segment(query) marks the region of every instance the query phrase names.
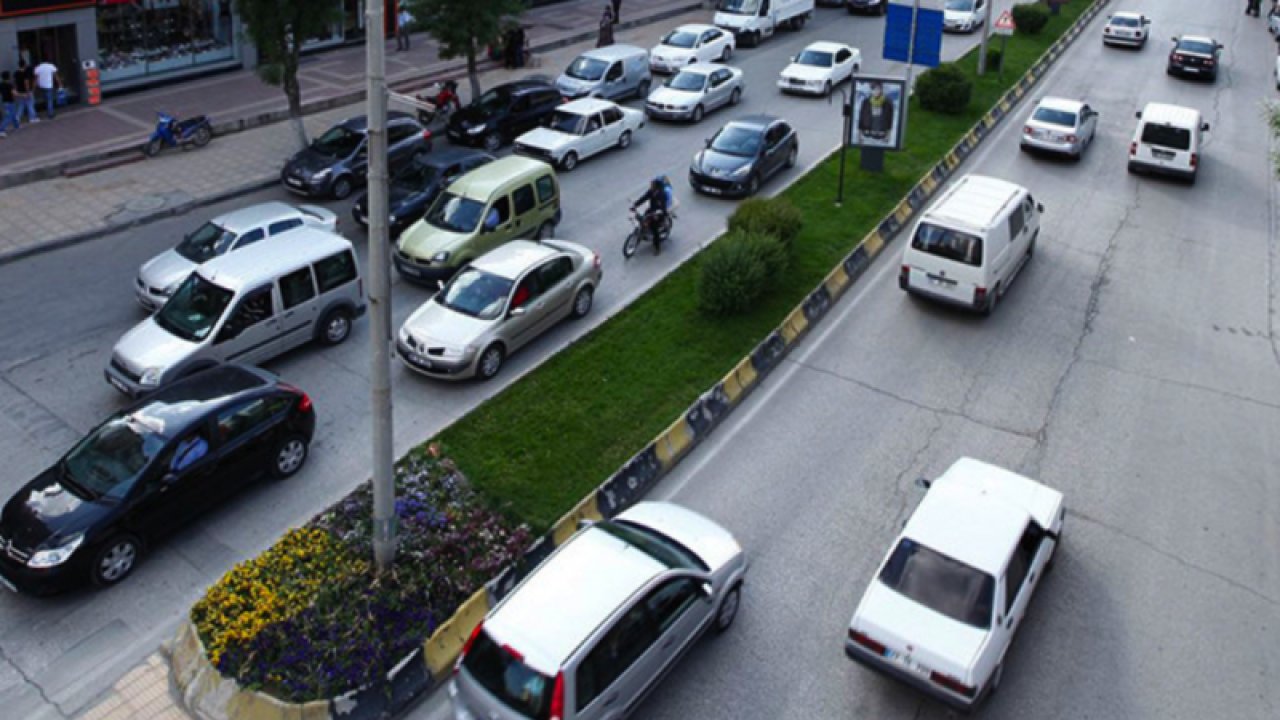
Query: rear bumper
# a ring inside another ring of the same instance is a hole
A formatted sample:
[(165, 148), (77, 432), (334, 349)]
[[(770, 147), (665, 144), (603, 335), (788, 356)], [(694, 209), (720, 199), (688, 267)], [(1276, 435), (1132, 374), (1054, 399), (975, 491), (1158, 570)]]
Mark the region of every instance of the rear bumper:
[(959, 300), (950, 296), (933, 291), (907, 282), (903, 282), (900, 278), (899, 287), (909, 293), (939, 303), (975, 312), (979, 312), (983, 309), (982, 305), (975, 304), (972, 300), (967, 301)]
[(1196, 176), (1196, 171), (1169, 167), (1156, 164), (1151, 164), (1131, 158), (1128, 163), (1128, 168), (1130, 172), (1140, 172), (1160, 175), (1177, 178), (1182, 180), (1189, 181), (1193, 180)]
[(1170, 62), (1167, 67), (1169, 73), (1184, 76), (1209, 78), (1210, 79), (1216, 78), (1217, 71), (1216, 67), (1211, 68), (1199, 67)]
[(904, 683), (941, 701), (963, 713), (968, 713), (981, 702), (986, 693), (986, 688), (981, 689), (971, 700), (947, 691), (930, 682), (928, 678), (886, 660), (846, 638), (845, 645), (845, 654), (851, 659), (872, 670)]
[(1021, 140), (1021, 147), (1025, 149), (1069, 155), (1074, 157), (1080, 155), (1084, 149), (1082, 141), (1071, 142), (1040, 139), (1028, 136), (1024, 134)]
[(1134, 47), (1140, 47), (1146, 44), (1146, 37), (1136, 38), (1103, 34), (1103, 40), (1104, 44), (1113, 45), (1122, 45)]

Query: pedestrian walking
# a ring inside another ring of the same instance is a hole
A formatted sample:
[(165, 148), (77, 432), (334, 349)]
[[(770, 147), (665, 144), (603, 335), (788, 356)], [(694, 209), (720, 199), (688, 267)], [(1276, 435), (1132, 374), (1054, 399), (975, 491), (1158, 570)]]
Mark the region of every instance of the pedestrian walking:
[(11, 79), (10, 71), (2, 71), (0, 75), (0, 138), (7, 137), (7, 131), (11, 126), (14, 131), (20, 128), (16, 117), (16, 100), (15, 87)]
[(612, 0), (612, 6), (613, 24), (617, 25), (620, 21), (620, 8), (623, 0)]
[(39, 119), (35, 107), (35, 81), (34, 76), (26, 60), (20, 60), (14, 81), (17, 106), (17, 119), (21, 121), (24, 113), (29, 123), (38, 123)]
[(53, 63), (46, 59), (36, 66), (32, 71), (35, 77), (35, 83), (45, 100), (47, 117), (52, 120), (55, 116), (56, 93), (58, 85), (58, 69)]
[(402, 7), (397, 17), (396, 37), (397, 45), (397, 51), (408, 51), (410, 48), (410, 26), (413, 21), (413, 17), (407, 8)]
[(597, 47), (604, 47), (614, 44), (613, 31), (613, 17), (610, 5), (606, 3), (602, 17), (599, 24), (599, 31)]
[(504, 68), (509, 69), (519, 68), (518, 59), (521, 49), (516, 26), (510, 26), (503, 32), (503, 54)]
[(522, 25), (517, 25), (515, 32), (517, 52), (516, 59), (516, 68), (524, 68), (530, 56), (529, 39), (525, 30)]
[(1261, 0), (1247, 0), (1246, 10), (1245, 13), (1255, 17), (1260, 17)]

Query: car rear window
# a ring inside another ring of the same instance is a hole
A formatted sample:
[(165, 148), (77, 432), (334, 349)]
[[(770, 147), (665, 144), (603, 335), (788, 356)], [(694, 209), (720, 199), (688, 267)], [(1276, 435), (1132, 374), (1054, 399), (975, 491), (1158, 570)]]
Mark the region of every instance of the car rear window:
[(472, 678), (505, 705), (531, 720), (549, 720), (551, 699), (553, 691), (553, 679), (536, 671), (524, 663), (518, 653), (509, 648), (499, 646), (489, 635), (487, 631), (482, 630), (476, 637), (462, 664)]
[(1125, 27), (1138, 27), (1142, 24), (1138, 18), (1124, 17), (1117, 16), (1110, 19), (1110, 25)]
[(995, 581), (991, 575), (971, 567), (907, 538), (903, 538), (880, 573), (879, 581), (891, 589), (952, 619), (979, 629), (989, 629), (991, 622)]
[(1216, 49), (1214, 45), (1202, 41), (1190, 40), (1180, 40), (1177, 46), (1177, 50), (1208, 55), (1212, 55)]
[(1189, 150), (1191, 142), (1191, 131), (1187, 128), (1149, 123), (1144, 126), (1142, 134), (1142, 143), (1177, 150)]
[(356, 278), (357, 274), (355, 262), (350, 251), (342, 251), (337, 254), (320, 261), (315, 264), (316, 275), (321, 293), (324, 293), (350, 282)]
[(1039, 107), (1033, 115), (1033, 119), (1040, 122), (1073, 128), (1076, 126), (1076, 113), (1069, 111), (1044, 107)]
[(982, 265), (983, 242), (979, 237), (952, 229), (922, 222), (918, 227), (912, 241), (912, 248), (936, 256), (977, 267)]

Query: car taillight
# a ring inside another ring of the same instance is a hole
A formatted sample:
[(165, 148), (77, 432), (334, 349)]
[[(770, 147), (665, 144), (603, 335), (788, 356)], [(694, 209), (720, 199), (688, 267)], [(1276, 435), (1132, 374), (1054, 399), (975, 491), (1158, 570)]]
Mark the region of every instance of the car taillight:
[(900, 271), (899, 279), (901, 284), (905, 284), (909, 282), (910, 276), (911, 267), (905, 264), (901, 266)]
[(424, 129), (422, 136), (424, 141), (431, 141), (433, 136), (431, 130), (427, 129)]
[(974, 304), (979, 306), (983, 304), (987, 295), (987, 288), (983, 287), (976, 287), (974, 291)]
[(1193, 170), (1197, 167), (1198, 157), (1197, 153), (1190, 153), (1190, 166)]
[(297, 387), (287, 383), (279, 383), (279, 387), (287, 391), (295, 394), (299, 397), (297, 409), (301, 412), (310, 412), (313, 406), (309, 395)]
[(508, 644), (504, 644), (500, 647), (518, 662), (523, 662), (524, 655), (512, 647)]
[(601, 268), (602, 262), (601, 256), (597, 253), (593, 253), (593, 266), (597, 269)]
[(1137, 142), (1135, 141), (1130, 143), (1129, 156), (1135, 156), (1137, 148)]
[(937, 671), (933, 671), (930, 675), (930, 680), (936, 684), (958, 694), (967, 697), (973, 697), (976, 692), (976, 688), (968, 686), (956, 679), (952, 677)]
[(467, 641), (465, 642), (458, 659), (460, 660), (466, 656), (470, 650), (474, 642), (482, 630), (483, 626), (483, 621), (474, 628)]
[(563, 671), (557, 673), (554, 682), (550, 706), (550, 720), (562, 720), (564, 716), (564, 682)]
[(1023, 133), (1027, 135), (1031, 135), (1033, 132), (1033, 128), (1028, 125), (1023, 127)]
[(874, 640), (865, 634), (854, 630), (850, 629), (848, 634), (850, 639), (856, 643), (871, 650), (879, 655), (883, 655), (886, 649), (884, 645)]
[(1077, 136), (1073, 134), (1068, 134), (1066, 137), (1066, 141), (1072, 143), (1076, 142), (1077, 138)]

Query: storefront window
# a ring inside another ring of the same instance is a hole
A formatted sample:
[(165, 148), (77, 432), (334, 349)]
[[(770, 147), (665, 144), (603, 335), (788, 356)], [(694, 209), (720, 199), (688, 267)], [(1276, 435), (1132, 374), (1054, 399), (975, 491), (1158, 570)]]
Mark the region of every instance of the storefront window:
[(172, 72), (237, 57), (238, 41), (233, 26), (231, 0), (100, 0), (97, 11), (99, 59), (103, 83), (109, 83), (138, 77)]

